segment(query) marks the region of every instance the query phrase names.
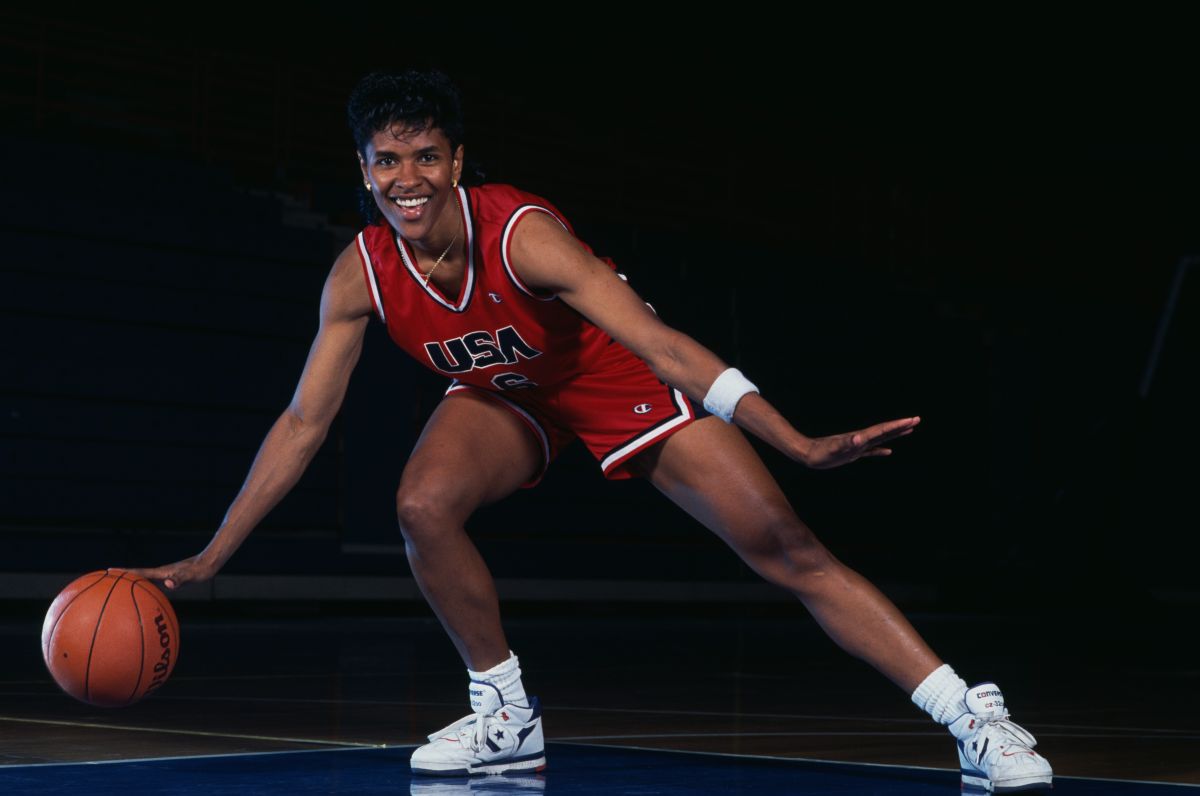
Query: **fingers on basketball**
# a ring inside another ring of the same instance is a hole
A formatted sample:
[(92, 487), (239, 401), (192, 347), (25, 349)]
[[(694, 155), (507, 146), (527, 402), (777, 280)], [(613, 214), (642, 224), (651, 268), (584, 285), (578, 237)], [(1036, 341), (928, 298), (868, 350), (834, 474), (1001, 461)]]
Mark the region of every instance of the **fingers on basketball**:
[(131, 569), (130, 572), (149, 580), (161, 583), (169, 589), (174, 589), (178, 584), (177, 579), (173, 577), (173, 573), (168, 569), (160, 567), (159, 568), (139, 569)]

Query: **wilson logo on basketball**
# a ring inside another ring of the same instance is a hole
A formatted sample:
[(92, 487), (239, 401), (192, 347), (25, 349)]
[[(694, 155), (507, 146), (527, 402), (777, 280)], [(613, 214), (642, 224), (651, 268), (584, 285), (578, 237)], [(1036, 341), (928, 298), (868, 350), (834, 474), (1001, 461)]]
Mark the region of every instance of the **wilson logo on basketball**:
[(633, 411), (638, 414), (646, 414), (652, 410), (652, 405), (647, 403), (642, 403), (633, 407)]
[(164, 683), (170, 670), (171, 650), (171, 642), (170, 633), (164, 615), (160, 613), (154, 619), (156, 629), (159, 635), (159, 641), (162, 651), (158, 661), (153, 666), (154, 674), (146, 693), (152, 691)]

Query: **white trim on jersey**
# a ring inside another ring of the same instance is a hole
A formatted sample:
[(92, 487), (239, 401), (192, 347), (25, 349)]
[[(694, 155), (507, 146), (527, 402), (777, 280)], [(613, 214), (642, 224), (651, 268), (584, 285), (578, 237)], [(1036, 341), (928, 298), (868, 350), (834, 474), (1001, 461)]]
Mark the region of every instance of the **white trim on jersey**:
[(508, 408), (525, 420), (538, 436), (543, 455), (543, 472), (549, 467), (550, 459), (550, 446), (547, 434), (538, 421), (529, 413), (521, 407), (500, 393), (472, 385), (462, 383), (455, 379), (451, 384), (445, 394), (463, 390), (473, 390), (483, 393), (500, 401)]
[(373, 304), (378, 315), (382, 321), (386, 323), (386, 319), (373, 265), (364, 238), (363, 232), (359, 232), (356, 239), (358, 249), (367, 277)]
[(672, 389), (672, 395), (681, 414), (667, 422), (653, 428), (649, 431), (609, 454), (601, 463), (602, 472), (606, 473), (619, 462), (633, 453), (655, 441), (681, 424), (693, 418), (694, 414), (688, 401), (678, 389)]
[(394, 234), (396, 245), (405, 267), (427, 294), (444, 307), (455, 312), (463, 312), (470, 303), (475, 281), (474, 254), (474, 232), (465, 187), (457, 187), (459, 194), (459, 203), (467, 236), (466, 241), (468, 260), (465, 279), (466, 283), (462, 292), (462, 297), (458, 304), (453, 304), (448, 301), (438, 292), (427, 284), (424, 276), (409, 257), (405, 242), (398, 232)]
[(509, 246), (511, 234), (520, 218), (529, 211), (539, 211), (549, 215), (561, 224), (563, 228), (569, 230), (565, 223), (545, 207), (530, 204), (519, 207), (511, 216), (502, 233), (501, 246), (502, 261), (506, 271), (510, 278), (520, 291), (539, 301), (552, 301), (557, 299), (556, 295), (545, 296), (536, 294), (516, 275), (509, 258)]

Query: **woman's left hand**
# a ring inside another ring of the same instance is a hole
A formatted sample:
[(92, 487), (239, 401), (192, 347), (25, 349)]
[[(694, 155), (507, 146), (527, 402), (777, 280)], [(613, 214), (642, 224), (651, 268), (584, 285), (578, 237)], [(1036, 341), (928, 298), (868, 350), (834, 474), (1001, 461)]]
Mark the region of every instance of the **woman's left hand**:
[(853, 462), (860, 458), (891, 455), (892, 450), (881, 445), (894, 439), (911, 434), (921, 417), (912, 417), (878, 424), (865, 429), (847, 433), (811, 439), (801, 458), (801, 462), (814, 469), (827, 469)]

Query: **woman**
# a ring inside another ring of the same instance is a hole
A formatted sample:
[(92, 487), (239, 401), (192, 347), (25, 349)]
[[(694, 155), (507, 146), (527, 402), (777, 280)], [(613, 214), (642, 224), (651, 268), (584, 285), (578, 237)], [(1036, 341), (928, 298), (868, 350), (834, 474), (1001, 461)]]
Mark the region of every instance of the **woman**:
[(209, 546), (196, 557), (141, 573), (172, 587), (213, 576), (263, 517), (293, 486), (321, 444), (340, 405), (370, 317), (379, 316), (396, 342), (430, 368), (455, 378), (407, 462), (396, 498), (411, 571), (468, 667), (472, 714), (437, 733), (411, 757), (413, 772), (444, 775), (536, 770), (545, 765), (540, 706), (525, 694), (518, 662), (504, 638), (493, 580), (463, 526), (475, 509), (534, 483), (561, 446), (578, 435), (596, 456), (608, 478), (642, 477), (724, 539), (760, 576), (794, 593), (839, 646), (876, 667), (958, 738), (964, 782), (1001, 791), (1049, 785), (1051, 767), (1032, 750), (1034, 738), (1009, 720), (993, 684), (971, 688), (937, 657), (888, 598), (830, 554), (799, 519), (736, 424), (809, 467), (828, 468), (891, 452), (886, 444), (913, 431), (920, 418), (898, 419), (846, 434), (810, 439), (794, 429), (743, 376), (689, 337), (663, 324), (610, 266), (574, 237), (568, 223), (548, 202), (506, 185), (462, 188), (463, 132), (457, 92), (444, 74), (369, 75), (353, 91), (348, 108), (365, 187), (382, 222), (369, 225), (337, 259), (323, 291), (320, 327), (292, 403), (270, 430), (243, 487)]

